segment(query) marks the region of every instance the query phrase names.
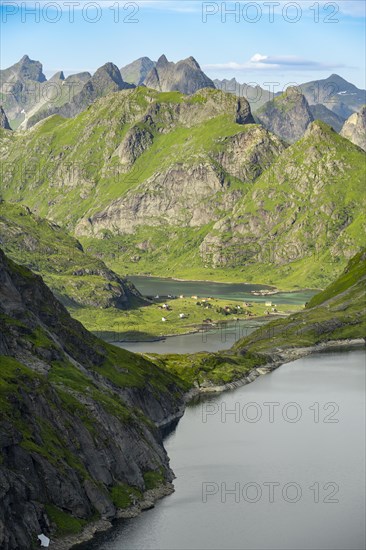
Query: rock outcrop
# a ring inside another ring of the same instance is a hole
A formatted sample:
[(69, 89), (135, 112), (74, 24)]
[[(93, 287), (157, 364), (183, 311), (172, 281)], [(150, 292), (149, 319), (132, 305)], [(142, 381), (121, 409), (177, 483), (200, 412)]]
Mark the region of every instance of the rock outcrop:
[(289, 87), (284, 94), (275, 98), (267, 103), (257, 111), (256, 118), (263, 126), (289, 143), (293, 143), (301, 138), (309, 125), (314, 119), (305, 97), (301, 94), (297, 88)]
[(348, 139), (353, 143), (361, 148), (366, 151), (366, 104), (359, 112), (351, 115), (342, 128), (341, 132), (340, 132), (342, 136)]

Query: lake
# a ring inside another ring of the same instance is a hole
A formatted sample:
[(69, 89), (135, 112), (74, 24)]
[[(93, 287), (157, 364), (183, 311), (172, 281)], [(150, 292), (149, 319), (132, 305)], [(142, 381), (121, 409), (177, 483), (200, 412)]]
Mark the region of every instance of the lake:
[(362, 550), (365, 546), (365, 350), (316, 354), (290, 363), (244, 387), (191, 404), (174, 432), (166, 440), (165, 445), (171, 460), (171, 466), (176, 475), (174, 494), (158, 502), (155, 508), (133, 519), (118, 522), (113, 529), (81, 547), (90, 550), (324, 550)]
[(180, 281), (155, 277), (130, 276), (129, 279), (144, 296), (153, 296), (157, 295), (161, 296), (176, 295), (207, 297), (211, 296), (216, 298), (232, 300), (242, 300), (262, 302), (269, 300), (273, 300), (283, 304), (294, 304), (298, 305), (305, 304), (318, 291), (314, 290), (304, 290), (297, 292), (281, 292), (272, 296), (267, 297), (251, 295), (251, 291), (255, 291), (272, 288), (265, 285), (222, 283), (199, 281)]
[(236, 341), (248, 335), (268, 321), (252, 320), (247, 320), (231, 321), (227, 323), (223, 323), (216, 327), (204, 327), (196, 333), (180, 335), (169, 337), (162, 340), (147, 342), (114, 342), (119, 347), (137, 353), (149, 353), (166, 354), (171, 353), (178, 354), (195, 353), (204, 351), (211, 352), (216, 352), (222, 350), (226, 350), (232, 347)]

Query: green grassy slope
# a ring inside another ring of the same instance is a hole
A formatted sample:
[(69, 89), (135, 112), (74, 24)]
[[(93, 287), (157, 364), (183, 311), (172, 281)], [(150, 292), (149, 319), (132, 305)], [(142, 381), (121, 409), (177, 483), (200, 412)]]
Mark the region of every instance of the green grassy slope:
[[(242, 126), (235, 123), (235, 99), (216, 90), (204, 91), (189, 98), (177, 92), (160, 93), (145, 88), (115, 93), (99, 100), (74, 119), (65, 119), (55, 114), (28, 131), (15, 136), (11, 145), (6, 144), (3, 150), (4, 164), (1, 192), (5, 200), (20, 200), (41, 215), (72, 226), (85, 214), (91, 215), (145, 180), (155, 172), (182, 160), (192, 162), (211, 151), (221, 149), (217, 140), (244, 131)], [(116, 151), (131, 127), (148, 127), (149, 121), (143, 123), (144, 116), (154, 109), (156, 105), (158, 109), (151, 130), (154, 140), (152, 146), (127, 169), (120, 162)], [(179, 110), (188, 112), (186, 117), (179, 114)], [(189, 106), (196, 107), (192, 114), (189, 113)], [(198, 111), (204, 112), (203, 116), (198, 117)]]
[(324, 342), (338, 340), (365, 338), (366, 334), (366, 295), (365, 291), (366, 275), (366, 250), (362, 249), (348, 264), (342, 275), (322, 292), (314, 296), (303, 311), (289, 316), (288, 318), (274, 321), (235, 344), (234, 349), (238, 351), (243, 350), (262, 352), (268, 354), (288, 348), (310, 346)]
[[(364, 211), (366, 204), (364, 186), (366, 154), (322, 123), (314, 122), (304, 138), (287, 149), (271, 134), (253, 124), (236, 124), (238, 99), (217, 90), (203, 90), (189, 97), (176, 92), (160, 93), (143, 87), (112, 94), (97, 101), (76, 118), (66, 120), (54, 115), (25, 133), (9, 136), (2, 133), (0, 154), (4, 165), (0, 187), (3, 199), (25, 203), (40, 215), (54, 220), (76, 234), (86, 249), (101, 258), (120, 275), (128, 273), (223, 281), (239, 281), (265, 283), (288, 289), (303, 287), (323, 288), (341, 272), (350, 257), (360, 249), (365, 238)], [(183, 175), (183, 183), (175, 190), (173, 181)]]
[(4, 250), (10, 258), (42, 275), (45, 281), (59, 299), (66, 305), (75, 307), (80, 306), (88, 308), (107, 308), (127, 309), (145, 303), (132, 284), (120, 278), (114, 273), (100, 260), (84, 252), (80, 243), (57, 225), (32, 214), (28, 208), (18, 204), (7, 203), (3, 201), (0, 205), (0, 242)]
[(366, 166), (366, 156), (362, 150), (340, 136), (324, 123), (316, 121), (309, 128), (304, 138), (287, 149), (268, 170), (257, 179), (249, 193), (238, 202), (231, 216), (227, 218), (223, 228), (216, 226), (206, 239), (206, 250), (217, 256), (222, 263), (243, 271), (248, 280), (257, 280), (278, 286), (323, 288), (342, 272), (348, 261), (366, 242), (366, 192), (365, 188)]

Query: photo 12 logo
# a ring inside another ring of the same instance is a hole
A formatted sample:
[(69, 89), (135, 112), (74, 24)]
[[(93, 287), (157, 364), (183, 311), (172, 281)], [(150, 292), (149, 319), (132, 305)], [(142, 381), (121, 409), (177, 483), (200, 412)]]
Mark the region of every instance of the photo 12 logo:
[(338, 15), (340, 11), (339, 6), (336, 2), (307, 2), (304, 6), (304, 2), (242, 2), (202, 2), (202, 22), (206, 24), (215, 19), (219, 19), (223, 23), (233, 22), (236, 23), (247, 23), (251, 24), (263, 22), (275, 23), (277, 17), (289, 24), (293, 24), (297, 23), (304, 17), (311, 17), (314, 23), (326, 23), (330, 24), (339, 23)]
[(98, 2), (81, 0), (76, 2), (72, 0), (68, 1), (32, 2), (28, 1), (18, 2), (7, 0), (2, 7), (2, 23), (5, 24), (9, 22), (14, 18), (24, 24), (29, 23), (39, 23), (43, 22), (53, 24), (61, 22), (74, 23), (80, 17), (85, 23), (95, 24), (105, 19), (113, 23), (118, 23), (135, 24), (140, 22), (138, 16), (140, 9), (139, 3), (134, 2), (122, 2), (118, 1), (112, 2)]
[(218, 417), (221, 423), (250, 423), (267, 422), (271, 424), (276, 422), (297, 423), (303, 420), (307, 421), (311, 420), (315, 423), (332, 424), (338, 424), (340, 421), (338, 415), (340, 408), (338, 403), (334, 402), (321, 403), (315, 402), (306, 405), (295, 402), (291, 402), (281, 403), (277, 401), (260, 403), (256, 402), (248, 402), (242, 403), (238, 401), (229, 406), (224, 400), (219, 403), (209, 401), (202, 403), (201, 410), (203, 424), (213, 421), (213, 417)]
[(339, 484), (333, 481), (323, 482), (316, 481), (306, 486), (295, 481), (282, 482), (274, 481), (267, 481), (259, 482), (253, 481), (228, 483), (230, 482), (216, 482), (211, 481), (202, 483), (202, 503), (206, 504), (213, 501), (219, 502), (223, 504), (230, 503), (241, 504), (239, 503), (255, 504), (262, 501), (272, 504), (282, 502), (293, 504), (297, 503), (302, 500), (310, 501), (316, 504), (336, 504), (340, 502), (338, 497), (340, 489)]

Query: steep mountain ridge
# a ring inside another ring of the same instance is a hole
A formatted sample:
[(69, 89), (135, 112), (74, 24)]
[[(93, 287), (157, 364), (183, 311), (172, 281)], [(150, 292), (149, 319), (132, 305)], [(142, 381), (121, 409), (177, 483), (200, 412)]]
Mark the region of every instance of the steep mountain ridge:
[(107, 96), (108, 94), (122, 90), (134, 88), (134, 85), (124, 82), (117, 66), (110, 62), (108, 62), (97, 70), (94, 74), (83, 86), (79, 92), (77, 88), (72, 90), (71, 96), (68, 101), (61, 105), (54, 104), (53, 102), (40, 108), (26, 120), (25, 126), (29, 128), (41, 120), (55, 114), (68, 118), (71, 118), (82, 112), (96, 100), (101, 97)]
[[(218, 172), (217, 181), (229, 181), (231, 177), (210, 158), (225, 150), (227, 137), (246, 131), (248, 124), (253, 122), (247, 102), (214, 90), (204, 90), (189, 98), (178, 93), (161, 94), (145, 88), (141, 88), (112, 95), (95, 103), (89, 111), (70, 121), (54, 116), (26, 133), (16, 136), (5, 145), (3, 180), (1, 188), (4, 199), (22, 200), (39, 214), (60, 222), (73, 225), (86, 215), (88, 217), (110, 203), (155, 175), (160, 179), (165, 171), (183, 163), (190, 166), (210, 165), (210, 171)], [(48, 159), (40, 171), (38, 163), (27, 162), (27, 174), (22, 173), (21, 168), (25, 151), (28, 158)], [(268, 136), (266, 141), (276, 143), (279, 152), (283, 147), (278, 139)], [(69, 207), (73, 197), (77, 203), (77, 211)], [(59, 193), (60, 189), (68, 189), (67, 197)], [(268, 167), (269, 157), (261, 163)], [(42, 188), (47, 191), (47, 196), (39, 193)], [(49, 178), (51, 174), (53, 184), (49, 186)]]
[(221, 80), (217, 79), (213, 81), (216, 88), (226, 93), (230, 93), (237, 96), (246, 98), (250, 105), (252, 113), (254, 113), (264, 105), (264, 104), (273, 99), (274, 95), (279, 95), (262, 88), (258, 85), (254, 86), (245, 83), (241, 84), (234, 78), (230, 79), (225, 79)]
[(0, 404), (2, 415), (0, 421), (0, 446), (2, 459), (0, 463), (0, 546), (6, 550), (28, 550), (37, 544), (37, 535), (44, 533), (51, 537), (81, 530), (85, 524), (98, 518), (114, 519), (118, 508), (129, 506), (133, 499), (139, 500), (146, 489), (173, 479), (160, 434), (156, 427), (182, 414), (184, 383), (146, 360), (97, 340), (72, 318), (44, 284), (40, 277), (10, 261), (0, 249), (0, 349), (1, 381)]

